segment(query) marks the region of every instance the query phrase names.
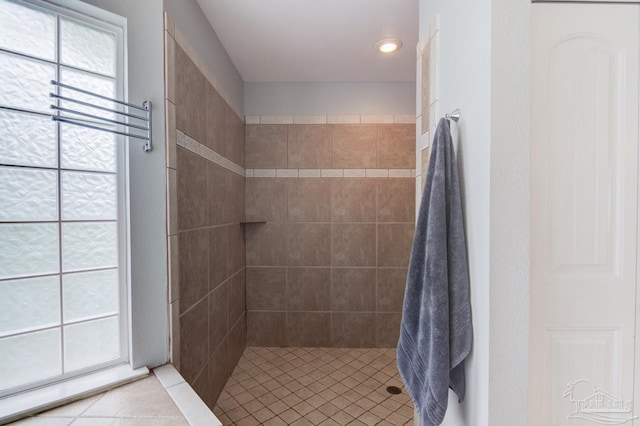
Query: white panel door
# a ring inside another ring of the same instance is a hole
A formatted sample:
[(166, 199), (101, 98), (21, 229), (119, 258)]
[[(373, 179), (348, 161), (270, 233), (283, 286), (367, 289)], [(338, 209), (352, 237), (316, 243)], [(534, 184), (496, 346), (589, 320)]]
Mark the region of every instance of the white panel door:
[(555, 4), (534, 4), (532, 18), (531, 254), (529, 425), (569, 425), (620, 424), (633, 416), (635, 306), (637, 253), (638, 129), (638, 66), (640, 11), (639, 5)]

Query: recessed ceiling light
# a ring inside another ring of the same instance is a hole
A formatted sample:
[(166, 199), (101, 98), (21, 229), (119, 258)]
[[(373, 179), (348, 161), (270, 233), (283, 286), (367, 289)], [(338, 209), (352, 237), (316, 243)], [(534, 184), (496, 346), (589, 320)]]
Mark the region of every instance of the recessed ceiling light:
[(392, 38), (388, 38), (380, 41), (375, 45), (377, 50), (382, 53), (390, 53), (394, 52), (398, 50), (402, 47), (402, 42), (398, 39)]

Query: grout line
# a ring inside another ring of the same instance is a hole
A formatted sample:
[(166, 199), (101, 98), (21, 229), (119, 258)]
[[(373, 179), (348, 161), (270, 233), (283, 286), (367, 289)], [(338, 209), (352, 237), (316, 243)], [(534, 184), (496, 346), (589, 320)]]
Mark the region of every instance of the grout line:
[(389, 115), (372, 115), (345, 114), (341, 115), (248, 115), (244, 116), (244, 122), (248, 125), (258, 125), (262, 124), (275, 125), (342, 125), (365, 124), (411, 124), (415, 125), (416, 118), (415, 114), (401, 115), (403, 114)]
[[(285, 331), (285, 343), (289, 344), (288, 322), (289, 320), (288, 310), (289, 306), (289, 296), (288, 292), (289, 286), (289, 272), (288, 245), (289, 223), (289, 192), (290, 182), (285, 180), (285, 196), (286, 210), (287, 208), (285, 219), (286, 219), (285, 230), (285, 239), (284, 243), (285, 247), (285, 261), (284, 259), (285, 267), (285, 315), (285, 325), (284, 323)], [(287, 127), (286, 134), (287, 142), (287, 167), (288, 165), (288, 156), (289, 134), (288, 125)]]
[[(257, 309), (253, 309), (247, 312), (272, 313), (296, 313), (319, 314), (328, 314), (332, 313), (345, 314), (366, 314), (387, 313), (391, 313), (395, 314), (402, 313), (402, 311), (384, 310), (378, 312), (375, 310), (364, 310), (360, 311), (356, 310), (297, 310), (287, 310), (281, 309), (275, 310)], [(291, 347), (297, 347), (296, 345)]]
[(244, 177), (249, 178), (350, 178), (375, 178), (408, 179), (414, 177), (416, 170), (408, 168), (404, 169), (342, 169), (338, 168), (322, 169), (319, 168), (315, 169), (245, 169)]
[[(327, 269), (331, 268), (336, 269), (372, 269), (395, 270), (404, 270), (406, 271), (408, 267), (390, 266), (380, 266), (378, 267), (373, 265), (371, 266), (332, 266), (327, 265), (323, 266), (291, 266), (287, 268), (292, 269)], [(288, 267), (281, 265), (250, 265), (245, 268), (260, 269), (283, 269)], [(216, 289), (220, 286), (218, 285)]]
[(330, 129), (330, 147), (329, 145), (331, 164), (331, 168), (334, 168), (334, 139), (335, 141), (334, 134), (335, 126), (331, 124)]
[(376, 126), (376, 142), (375, 146), (376, 160), (376, 168), (379, 168), (380, 158), (380, 126)]
[[(104, 396), (109, 392), (107, 391), (106, 391), (101, 394), (99, 394), (99, 398), (98, 398), (81, 412), (78, 416), (78, 417), (82, 417), (84, 414), (85, 413), (99, 401), (104, 398)], [(92, 397), (87, 397), (90, 398)]]

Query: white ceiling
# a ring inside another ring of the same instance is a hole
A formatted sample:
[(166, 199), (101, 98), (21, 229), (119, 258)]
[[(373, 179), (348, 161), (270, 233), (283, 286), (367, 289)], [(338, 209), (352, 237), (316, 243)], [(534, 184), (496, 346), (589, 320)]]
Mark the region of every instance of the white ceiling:
[[(245, 82), (310, 82), (363, 81), (415, 81), (416, 57), (415, 51), (418, 35), (418, 0), (197, 0)], [(403, 45), (401, 50), (393, 54), (384, 56), (375, 50), (374, 44), (387, 36), (402, 39)]]

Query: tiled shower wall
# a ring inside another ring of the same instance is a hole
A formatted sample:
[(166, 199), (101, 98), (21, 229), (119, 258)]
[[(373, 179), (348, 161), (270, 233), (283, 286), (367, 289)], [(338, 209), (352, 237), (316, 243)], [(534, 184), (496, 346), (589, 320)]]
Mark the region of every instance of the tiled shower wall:
[(266, 222), (246, 225), (247, 265), (247, 337), (249, 346), (376, 347), (395, 347), (398, 339), (406, 275), (414, 229), (415, 178), (415, 124), (263, 124), (286, 121), (286, 117), (263, 117), (259, 119), (247, 117), (247, 121), (262, 123), (246, 125), (246, 220)]
[(244, 213), (244, 120), (232, 109), (197, 65), (197, 59), (178, 30), (165, 17), (166, 97), (167, 131), (168, 227), (171, 333), (171, 360), (186, 380), (209, 406), (213, 407), (227, 380), (241, 356), (245, 346), (246, 336), (245, 291), (245, 252), (242, 220)]

